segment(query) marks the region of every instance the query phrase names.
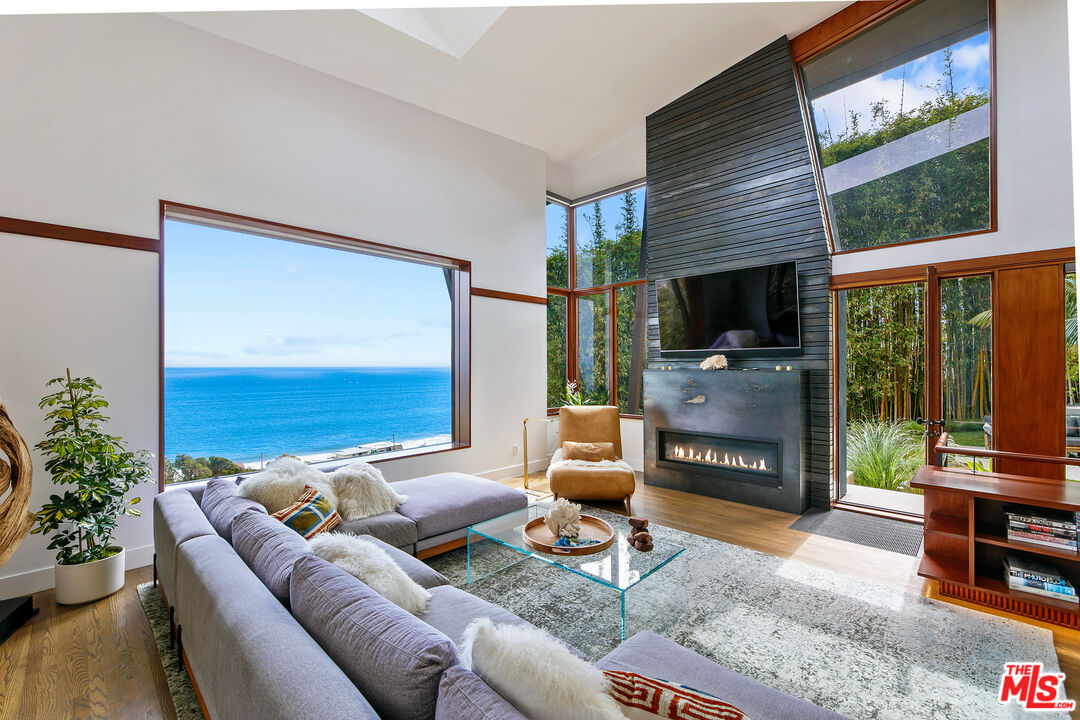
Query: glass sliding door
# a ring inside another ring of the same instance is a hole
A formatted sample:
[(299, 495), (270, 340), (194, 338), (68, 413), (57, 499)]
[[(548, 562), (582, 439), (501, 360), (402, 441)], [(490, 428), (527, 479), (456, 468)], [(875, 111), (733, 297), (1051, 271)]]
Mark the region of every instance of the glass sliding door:
[(838, 292), (838, 343), (840, 424), (838, 438), (840, 500), (847, 503), (921, 515), (921, 495), (908, 484), (925, 459), (923, 427), (915, 420), (923, 415), (925, 395), (925, 283), (910, 283), (857, 289)]
[[(993, 447), (991, 354), (992, 350), (992, 279), (990, 275), (948, 278), (939, 280), (940, 296), (940, 321), (941, 415), (950, 445), (988, 449)], [(980, 465), (971, 469), (986, 471), (992, 470), (990, 459), (966, 458), (962, 456), (949, 456), (949, 464), (970, 467), (973, 462)]]
[[(909, 485), (919, 466), (932, 462), (942, 431), (948, 432), (948, 445), (993, 450), (993, 274), (939, 278), (935, 267), (928, 267), (926, 281), (846, 290), (837, 293), (838, 396), (837, 497), (841, 502), (911, 514), (922, 514), (921, 493)], [(993, 469), (990, 460), (956, 455), (948, 458), (948, 464), (985, 472)]]

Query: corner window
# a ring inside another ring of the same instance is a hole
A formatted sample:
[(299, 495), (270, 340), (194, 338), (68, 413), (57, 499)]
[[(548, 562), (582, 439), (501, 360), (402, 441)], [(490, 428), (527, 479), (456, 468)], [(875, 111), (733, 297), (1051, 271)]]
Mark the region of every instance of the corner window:
[(163, 224), (162, 271), (163, 282), (164, 482), (181, 482), (255, 469), (284, 453), (312, 462), (349, 458), (368, 459), (450, 448), (468, 444), (467, 357), (468, 263), (314, 233), (296, 233), (267, 224), (238, 222), (202, 211), (168, 210)]
[(645, 355), (645, 276), (642, 245), (644, 218), (645, 188), (641, 186), (568, 205), (550, 201), (547, 207), (548, 311), (548, 404), (553, 408), (562, 404), (566, 381), (576, 382), (582, 395), (591, 403), (617, 405), (623, 414), (641, 415), (641, 381)]
[(921, 0), (844, 43), (809, 60), (801, 66), (819, 156), (831, 234), (836, 251), (858, 249), (986, 231), (994, 226), (991, 184), (991, 40), (987, 0)]

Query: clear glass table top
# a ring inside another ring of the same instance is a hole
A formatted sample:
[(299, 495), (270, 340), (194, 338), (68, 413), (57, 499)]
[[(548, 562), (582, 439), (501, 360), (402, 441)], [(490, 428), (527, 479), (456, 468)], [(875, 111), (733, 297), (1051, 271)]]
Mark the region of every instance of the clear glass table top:
[(586, 577), (594, 581), (622, 591), (629, 589), (681, 554), (684, 548), (654, 539), (654, 549), (649, 552), (642, 552), (630, 546), (626, 539), (630, 529), (627, 524), (611, 523), (616, 536), (611, 546), (597, 553), (576, 556), (556, 555), (536, 550), (524, 543), (523, 528), (528, 522), (544, 515), (552, 504), (543, 501), (468, 528), (470, 549), (479, 540), (478, 535), (530, 556)]

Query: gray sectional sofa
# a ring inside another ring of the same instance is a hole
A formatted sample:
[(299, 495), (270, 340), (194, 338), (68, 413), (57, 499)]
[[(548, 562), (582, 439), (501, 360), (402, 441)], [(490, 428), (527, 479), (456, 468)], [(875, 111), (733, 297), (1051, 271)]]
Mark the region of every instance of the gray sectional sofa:
[[(430, 604), (421, 616), (414, 616), (381, 597), (359, 580), (310, 553), (305, 540), (250, 501), (238, 497), (233, 481), (212, 481), (204, 488), (174, 488), (158, 495), (154, 502), (155, 573), (175, 622), (177, 645), (212, 720), (287, 720), (304, 717), (401, 720), (524, 720), (522, 714), (459, 662), (458, 648), (465, 628), (478, 617), (488, 617), (497, 623), (529, 624), (513, 614), (452, 585), (411, 553), (448, 544), (464, 526), (526, 505), (525, 495), (498, 483), (455, 473), (394, 483), (397, 490), (411, 497), (399, 513), (413, 524), (416, 535), (399, 533), (406, 525), (396, 518), (346, 528), (384, 549), (411, 578), (431, 592)], [(649, 632), (637, 634), (596, 664), (601, 668), (629, 670), (686, 684), (730, 701), (757, 720), (783, 719), (836, 720), (841, 716), (757, 683)]]

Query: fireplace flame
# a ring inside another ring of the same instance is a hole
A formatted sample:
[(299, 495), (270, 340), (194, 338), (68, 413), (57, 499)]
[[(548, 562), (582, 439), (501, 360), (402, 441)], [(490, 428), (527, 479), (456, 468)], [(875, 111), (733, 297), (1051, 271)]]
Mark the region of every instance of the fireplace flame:
[(675, 445), (673, 449), (673, 458), (681, 460), (687, 460), (692, 462), (759, 471), (768, 472), (772, 470), (768, 468), (764, 458), (752, 459), (748, 463), (741, 454), (733, 455), (725, 452), (722, 459), (719, 455), (719, 451), (709, 448), (702, 454), (701, 450), (696, 451), (690, 446)]

